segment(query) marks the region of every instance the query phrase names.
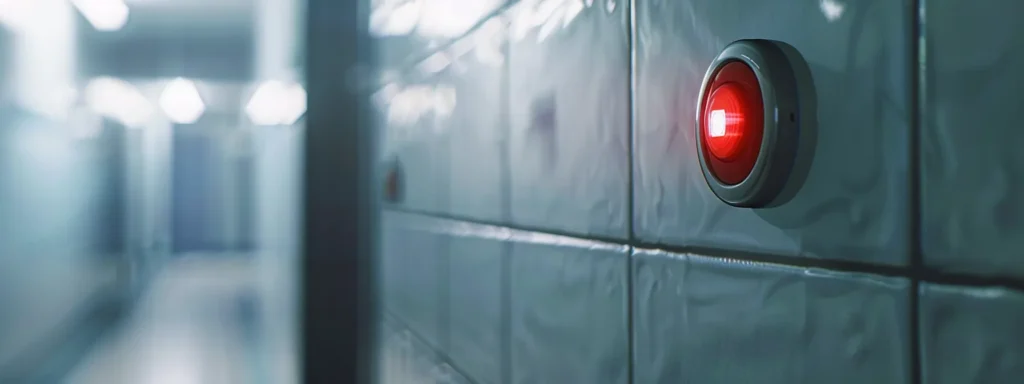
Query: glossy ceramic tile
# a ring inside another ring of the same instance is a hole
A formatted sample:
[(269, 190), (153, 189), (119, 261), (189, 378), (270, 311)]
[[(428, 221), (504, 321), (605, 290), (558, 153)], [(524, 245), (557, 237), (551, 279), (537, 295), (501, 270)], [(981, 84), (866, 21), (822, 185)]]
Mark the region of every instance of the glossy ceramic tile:
[(925, 28), (925, 89), (922, 96), (923, 109), (921, 138), (922, 164), (922, 244), (927, 264), (951, 270), (1024, 276), (1024, 259), (1020, 252), (1024, 244), (1024, 202), (1017, 201), (1023, 190), (1024, 153), (1019, 145), (1024, 135), (1018, 128), (1018, 113), (1024, 98), (1016, 85), (1024, 82), (1024, 75), (1020, 70), (1024, 63), (1024, 28), (1015, 16), (1024, 11), (1024, 3), (1003, 1), (959, 1), (928, 1)]
[[(381, 173), (395, 172), (399, 175), (397, 183), (400, 197), (398, 201), (385, 201), (411, 210), (434, 212), (443, 212), (448, 202), (447, 183), (437, 181), (447, 179), (448, 175), (445, 138), (437, 132), (432, 119), (427, 119), (420, 116), (433, 111), (432, 101), (435, 97), (439, 98), (433, 83), (423, 84), (415, 84), (411, 85), (414, 100), (404, 104), (401, 92), (407, 87), (396, 88), (396, 92), (386, 94), (387, 88), (377, 93), (375, 98), (377, 115), (381, 130), (380, 153), (382, 162)], [(422, 100), (431, 100), (430, 104)], [(412, 104), (407, 108), (403, 106)]]
[[(636, 57), (634, 226), (643, 240), (680, 245), (692, 245), (824, 258), (838, 258), (892, 264), (905, 263), (907, 246), (907, 184), (909, 101), (909, 1), (852, 2), (839, 0), (766, 2), (750, 0), (653, 0), (636, 2)], [(788, 182), (799, 187), (789, 201), (774, 208), (752, 210), (733, 208), (717, 200), (704, 181), (697, 159), (694, 135), (695, 106), (701, 82), (711, 60), (730, 42), (747, 38), (770, 39), (787, 43), (796, 49), (807, 63), (816, 94), (807, 95), (813, 113), (805, 113), (803, 124), (811, 161)]]
[(391, 322), (385, 321), (381, 328), (381, 338), (378, 348), (378, 370), (377, 383), (384, 384), (469, 384), (473, 383), (442, 360), (432, 351), (430, 347), (415, 337), (413, 333)]
[(446, 351), (453, 365), (462, 370), (477, 383), (501, 383), (501, 365), (506, 356), (502, 335), (503, 312), (502, 277), (502, 260), (507, 246), (498, 240), (452, 235), (449, 247), (450, 257), (447, 286), (449, 305), (449, 345)]
[(447, 122), (449, 141), (448, 163), (449, 175), (449, 200), (448, 213), (461, 217), (497, 222), (503, 220), (503, 201), (507, 201), (507, 191), (503, 190), (504, 182), (507, 178), (506, 157), (506, 115), (502, 106), (506, 60), (504, 51), (507, 22), (505, 17), (494, 17), (449, 49), (451, 57), (461, 53), (460, 58), (453, 61), (453, 66), (449, 71), (449, 86), (454, 95), (454, 107)]
[(502, 91), (505, 62), (503, 47), (507, 23), (499, 16), (485, 22), (471, 33), (445, 48), (433, 53), (390, 81), (374, 95), (384, 130), (382, 155), (386, 166), (397, 163), (401, 170), (402, 205), (410, 209), (490, 221), (501, 221), (504, 141), (506, 127), (503, 122)]
[(381, 262), (383, 305), (384, 309), (407, 327), (433, 346), (440, 346), (442, 342), (441, 326), (442, 314), (442, 306), (441, 297), (443, 260), (447, 258), (447, 254), (442, 254), (442, 239), (434, 233), (426, 230), (429, 220), (413, 215), (391, 214), (384, 213), (383, 218)]
[(371, 5), (369, 29), (374, 39), (378, 66), (385, 80), (397, 71), (401, 71), (427, 55), (463, 36), (504, 4), (505, 0), (372, 0)]
[(394, 215), (383, 212), (380, 230), (381, 241), (379, 254), (380, 258), (378, 271), (379, 281), (378, 287), (381, 300), (382, 311), (397, 313), (402, 293), (399, 285), (403, 272), (401, 266), (404, 259), (403, 251), (406, 247)]
[(906, 281), (694, 256), (644, 251), (634, 256), (634, 382), (642, 383), (907, 383), (910, 377), (908, 323), (909, 285)]
[(568, 232), (625, 238), (627, 226), (629, 99), (629, 51), (628, 2), (621, 0), (584, 1), (580, 0), (523, 0), (513, 8), (510, 50), (509, 119), (510, 125), (511, 221), (518, 225)]
[(511, 383), (624, 383), (628, 382), (627, 279), (628, 251), (626, 247), (528, 233), (511, 238), (515, 241), (511, 258), (511, 307), (509, 320), (511, 324)]
[(967, 288), (926, 284), (921, 287), (920, 312), (920, 328), (922, 371), (923, 382), (929, 384), (994, 383), (1006, 383), (1017, 382), (1024, 373), (1024, 331), (1020, 326), (1024, 321), (1024, 297), (1021, 293), (995, 288)]

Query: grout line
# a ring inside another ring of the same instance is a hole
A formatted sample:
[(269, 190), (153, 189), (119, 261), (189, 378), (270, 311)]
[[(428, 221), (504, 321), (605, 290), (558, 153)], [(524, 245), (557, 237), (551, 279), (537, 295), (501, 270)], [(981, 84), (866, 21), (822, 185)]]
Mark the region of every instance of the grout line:
[[(636, 0), (629, 0), (628, 15), (628, 38), (627, 42), (629, 54), (628, 73), (628, 133), (627, 138), (628, 168), (627, 209), (628, 220), (627, 227), (627, 236), (633, 243), (637, 238), (635, 228), (634, 214), (635, 210), (635, 164), (636, 100), (636, 57)], [(635, 253), (632, 245), (626, 257), (626, 284), (627, 360), (627, 383), (633, 384), (635, 380), (635, 302), (634, 269), (633, 257)]]
[(437, 246), (439, 250), (437, 262), (438, 275), (437, 294), (436, 298), (439, 309), (437, 315), (439, 338), (439, 342), (438, 349), (446, 354), (451, 352), (452, 348), (451, 305), (451, 267), (452, 263), (451, 246), (452, 239), (449, 237), (440, 238)]
[(511, 20), (504, 20), (504, 37), (501, 49), (506, 63), (502, 65), (499, 100), (500, 126), (502, 138), (499, 153), (501, 167), (499, 176), (501, 185), (500, 198), (500, 213), (504, 221), (511, 221), (512, 178), (511, 163), (511, 138), (512, 134), (510, 105), (511, 101), (511, 65), (513, 59), (511, 45)]
[(511, 264), (513, 249), (512, 251), (513, 243), (505, 243), (501, 244), (500, 261), (500, 275), (499, 288), (500, 296), (499, 300), (500, 304), (499, 331), (500, 339), (499, 343), (501, 356), (499, 370), (501, 383), (511, 384), (513, 379), (512, 368), (513, 349), (512, 344), (512, 323), (511, 318), (512, 314), (511, 281)]
[(704, 246), (691, 245), (683, 246), (607, 237), (591, 236), (530, 226), (521, 226), (490, 222), (473, 218), (434, 213), (391, 206), (386, 206), (384, 210), (392, 213), (418, 216), (429, 219), (450, 221), (462, 224), (471, 224), (496, 227), (517, 231), (545, 234), (622, 246), (628, 246), (637, 251), (648, 251), (655, 250), (678, 254), (692, 254), (727, 260), (746, 261), (799, 268), (818, 269), (840, 272), (877, 275), (887, 277), (915, 279), (921, 282), (970, 287), (999, 287), (1024, 292), (1024, 278), (1011, 276), (989, 275), (974, 275), (957, 272), (948, 272), (931, 268), (880, 264), (876, 264), (860, 261), (815, 258), (804, 256), (785, 256), (762, 252), (726, 249)]
[(921, 162), (922, 113), (924, 109), (922, 105), (922, 89), (926, 84), (922, 78), (925, 74), (923, 63), (925, 44), (922, 44), (924, 25), (925, 0), (910, 0), (909, 69), (910, 80), (909, 95), (910, 100), (908, 165), (909, 181), (909, 240), (910, 267), (912, 275), (909, 296), (909, 333), (911, 384), (922, 384), (922, 364), (920, 332), (920, 284), (926, 274), (921, 245), (923, 240), (921, 219), (922, 207), (921, 181), (923, 177)]
[[(500, 204), (500, 209), (502, 220), (508, 222), (512, 221), (511, 199), (512, 187), (511, 154), (511, 121), (510, 117), (511, 89), (512, 41), (511, 37), (512, 19), (505, 19), (501, 49), (505, 57), (505, 65), (502, 66), (501, 81), (500, 105), (502, 140), (500, 148), (501, 173), (500, 178), (501, 187)], [(511, 384), (513, 379), (512, 370), (512, 353), (513, 355), (511, 328), (511, 270), (512, 244), (506, 243), (501, 245), (499, 256), (499, 332), (499, 383), (504, 384)], [(505, 12), (506, 8), (500, 12)]]
[(606, 236), (583, 235), (566, 231), (555, 230), (531, 226), (522, 226), (511, 224), (511, 219), (508, 223), (504, 223), (458, 215), (453, 215), (403, 207), (394, 205), (383, 206), (383, 211), (416, 216), (440, 220), (444, 220), (461, 223), (472, 224), (525, 232), (538, 233), (601, 243), (605, 243), (611, 245), (628, 245), (633, 244), (628, 239)]

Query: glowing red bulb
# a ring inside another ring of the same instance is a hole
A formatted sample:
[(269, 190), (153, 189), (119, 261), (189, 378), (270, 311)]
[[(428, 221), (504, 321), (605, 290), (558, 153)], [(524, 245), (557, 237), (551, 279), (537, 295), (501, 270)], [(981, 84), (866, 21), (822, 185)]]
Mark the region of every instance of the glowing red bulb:
[(764, 109), (760, 85), (756, 75), (751, 68), (742, 62), (734, 61), (723, 65), (712, 79), (702, 106), (700, 122), (700, 132), (708, 168), (719, 181), (728, 185), (738, 184), (747, 178), (757, 161), (763, 136)]
[(716, 158), (723, 160), (732, 160), (739, 154), (742, 147), (743, 139), (747, 128), (745, 123), (747, 111), (743, 104), (742, 87), (735, 83), (727, 83), (718, 87), (711, 95), (705, 111), (705, 135), (709, 149)]

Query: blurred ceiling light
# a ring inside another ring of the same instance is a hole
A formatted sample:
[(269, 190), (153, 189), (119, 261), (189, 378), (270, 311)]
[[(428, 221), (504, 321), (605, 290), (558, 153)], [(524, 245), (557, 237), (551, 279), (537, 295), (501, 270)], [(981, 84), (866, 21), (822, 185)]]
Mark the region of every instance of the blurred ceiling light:
[(293, 125), (306, 111), (307, 96), (303, 87), (296, 83), (287, 83), (275, 80), (269, 80), (260, 85), (254, 93), (246, 106), (246, 112), (252, 122), (257, 125)]
[(127, 22), (129, 15), (129, 9), (123, 0), (71, 0), (72, 4), (76, 7), (83, 16), (96, 30), (103, 31), (115, 31), (121, 29)]
[(108, 77), (100, 77), (91, 80), (86, 87), (84, 93), (86, 104), (97, 114), (116, 120), (129, 127), (139, 127), (152, 116), (152, 107), (148, 100), (131, 84), (122, 80)]
[(34, 4), (33, 0), (0, 0), (0, 26), (4, 26), (13, 31), (20, 31), (33, 15), (32, 5)]
[(413, 0), (398, 4), (388, 4), (394, 2), (386, 2), (375, 7), (370, 16), (370, 29), (373, 34), (379, 36), (403, 36), (412, 33), (420, 19), (420, 1)]
[(169, 119), (173, 122), (179, 124), (193, 124), (202, 116), (206, 108), (201, 96), (198, 91), (194, 82), (190, 80), (182, 78), (176, 78), (167, 85), (161, 94), (159, 100), (159, 105)]

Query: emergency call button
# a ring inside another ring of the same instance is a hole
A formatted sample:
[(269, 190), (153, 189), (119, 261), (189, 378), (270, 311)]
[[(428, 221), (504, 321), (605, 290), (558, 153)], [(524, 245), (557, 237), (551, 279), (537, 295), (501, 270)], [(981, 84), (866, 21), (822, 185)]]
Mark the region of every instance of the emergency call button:
[(705, 76), (698, 100), (696, 122), (697, 153), (705, 180), (717, 197), (728, 204), (740, 207), (761, 207), (772, 202), (782, 190), (792, 168), (799, 138), (798, 107), (796, 77), (788, 58), (776, 43), (764, 40), (740, 40), (729, 45), (713, 61)]

